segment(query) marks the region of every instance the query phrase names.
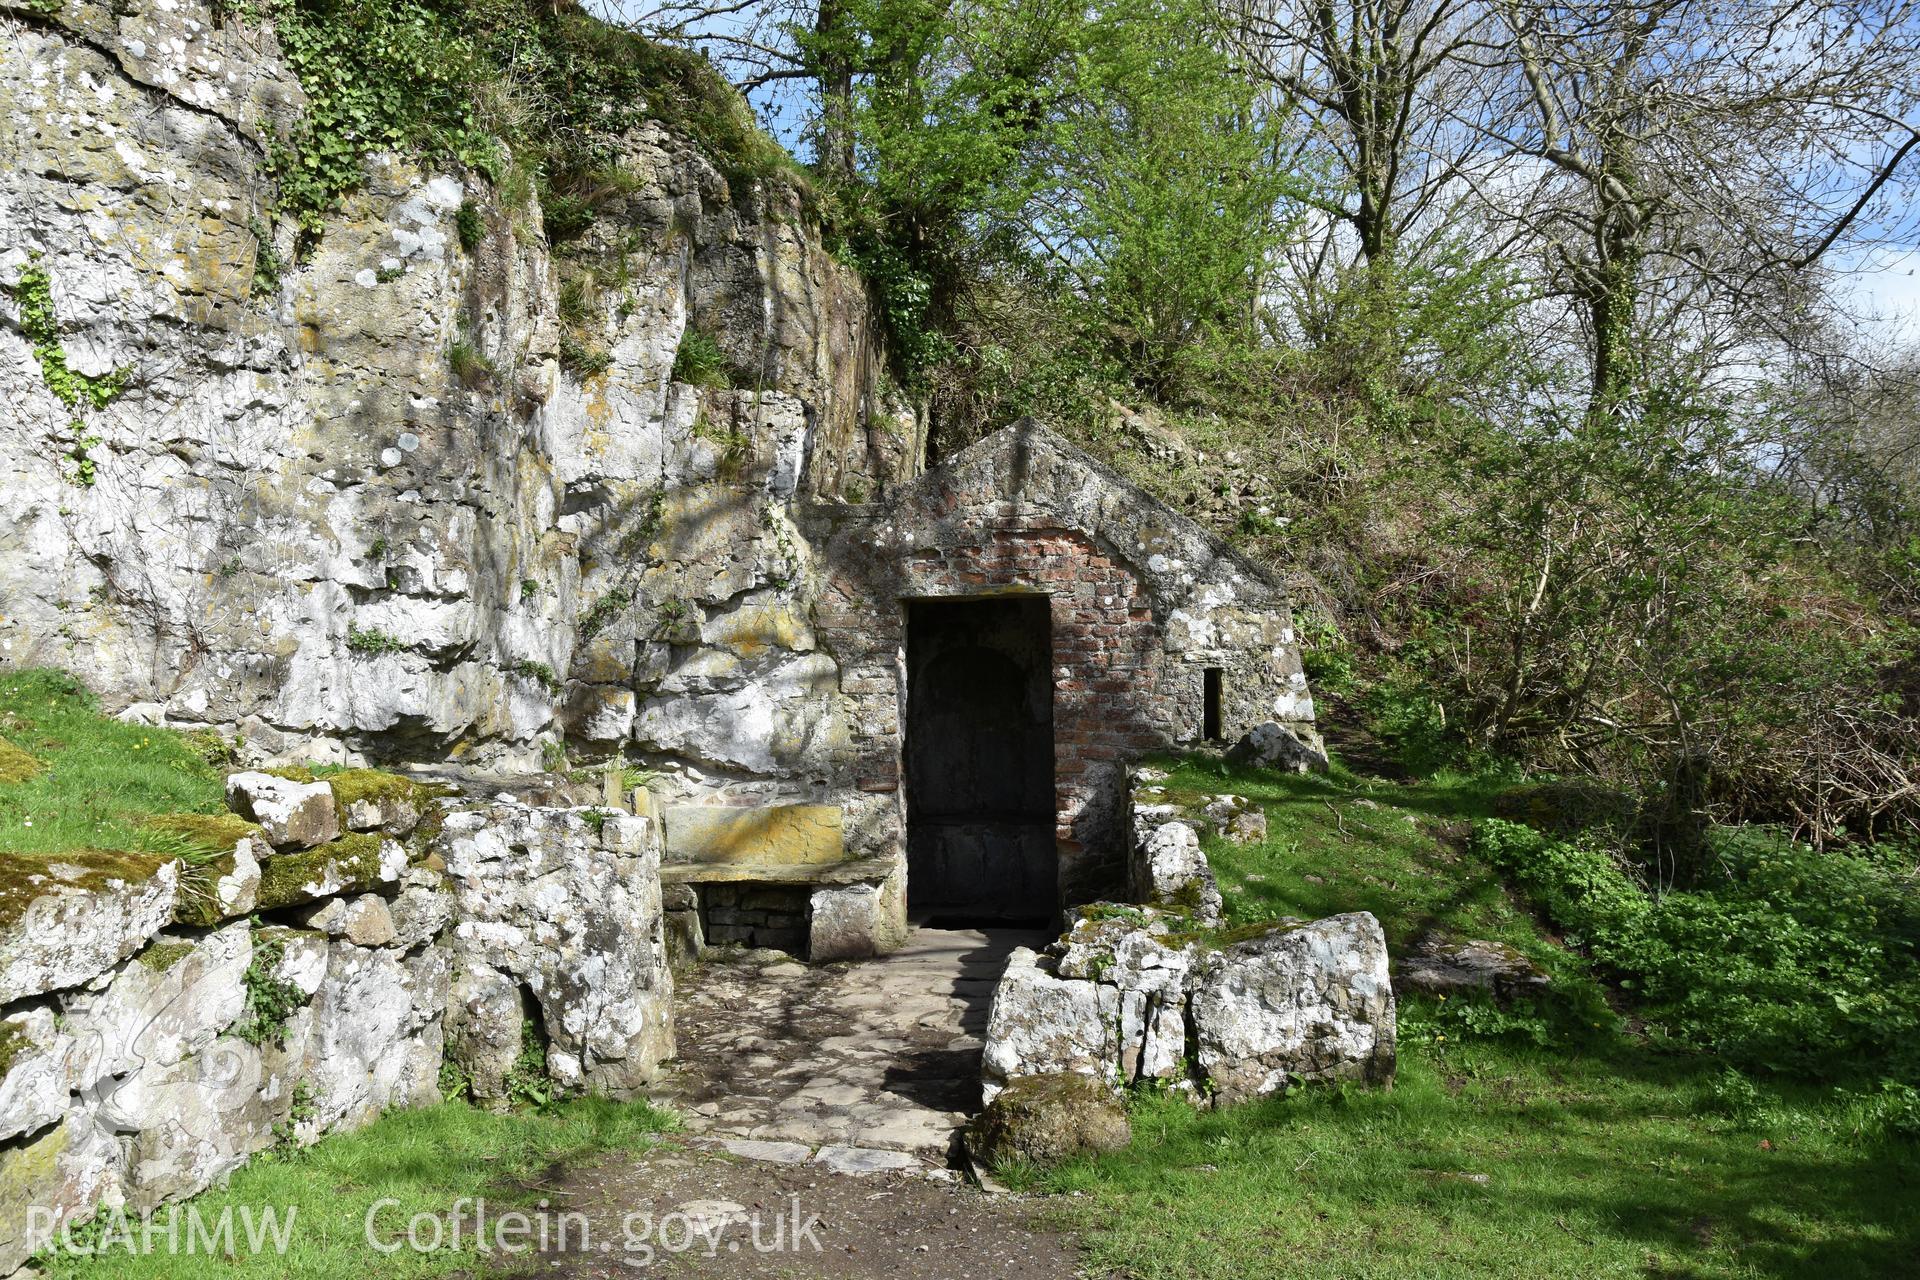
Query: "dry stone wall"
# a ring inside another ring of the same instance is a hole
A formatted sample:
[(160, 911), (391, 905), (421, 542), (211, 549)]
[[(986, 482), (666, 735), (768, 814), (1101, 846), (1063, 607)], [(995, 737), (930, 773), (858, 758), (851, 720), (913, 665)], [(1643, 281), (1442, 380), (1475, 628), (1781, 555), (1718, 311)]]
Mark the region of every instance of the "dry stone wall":
[[(538, 1046), (545, 1088), (634, 1096), (673, 1054), (671, 988), (662, 929), (659, 826), (650, 818), (590, 809), (537, 808), (503, 797), (479, 803), (443, 798), (397, 777), (356, 773), (317, 783), (247, 772), (229, 780), (234, 807), (264, 818), (287, 815), (289, 796), (320, 801), (338, 834), (244, 823), (232, 855), (201, 867), (135, 855), (82, 854), (44, 866), (0, 858), (0, 1272), (18, 1267), (59, 1223), (107, 1204), (137, 1212), (199, 1191), (264, 1148), (360, 1126), (387, 1109), (435, 1102), (452, 1086), (485, 1101), (506, 1101), (530, 1044)], [(247, 867), (244, 893), (221, 888)]]
[(1190, 809), (1166, 802), (1152, 770), (1132, 778), (1130, 875), (1137, 901), (1096, 903), (1070, 913), (1066, 930), (1043, 951), (1016, 949), (994, 993), (983, 1052), (983, 1091), (988, 1102), (1017, 1082), (1044, 1082), (1065, 1075), (1089, 1078), (1116, 1091), (1143, 1085), (1176, 1090), (1220, 1104), (1240, 1103), (1305, 1083), (1352, 1080), (1375, 1084), (1391, 1082), (1396, 1060), (1397, 1018), (1384, 932), (1370, 912), (1348, 913), (1314, 921), (1282, 919), (1260, 928), (1221, 932), (1221, 899), (1196, 828), (1209, 823), (1228, 840), (1258, 808), (1235, 796), (1216, 796)]

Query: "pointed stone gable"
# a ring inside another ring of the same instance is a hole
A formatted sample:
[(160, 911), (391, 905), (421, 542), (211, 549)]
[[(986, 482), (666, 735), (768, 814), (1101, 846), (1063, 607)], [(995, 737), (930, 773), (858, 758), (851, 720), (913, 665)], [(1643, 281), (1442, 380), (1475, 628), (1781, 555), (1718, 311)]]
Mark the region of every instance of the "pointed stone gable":
[(839, 665), (841, 692), (850, 697), (855, 788), (868, 825), (899, 840), (905, 823), (900, 771), (905, 690), (903, 661), (905, 600), (1031, 593), (1048, 597), (1052, 622), (1057, 831), (1062, 900), (1081, 901), (1110, 887), (1118, 873), (1124, 762), (1146, 752), (1200, 741), (1207, 727), (1209, 670), (1217, 702), (1214, 735), (1230, 741), (1261, 721), (1277, 720), (1311, 736), (1313, 713), (1289, 608), (1276, 584), (1255, 566), (1088, 454), (1029, 418), (991, 435), (909, 484), (884, 505), (816, 511), (811, 534), (825, 573), (814, 621), (819, 644)]

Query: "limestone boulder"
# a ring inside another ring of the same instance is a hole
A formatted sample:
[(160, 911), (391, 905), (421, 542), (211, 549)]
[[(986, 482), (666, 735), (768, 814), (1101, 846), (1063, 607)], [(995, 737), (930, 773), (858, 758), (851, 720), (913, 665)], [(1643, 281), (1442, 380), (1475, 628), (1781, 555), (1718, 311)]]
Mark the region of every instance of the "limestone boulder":
[(240, 1018), (247, 1006), (245, 976), (254, 955), (251, 928), (243, 920), (196, 939), (184, 934), (168, 934), (114, 972), (110, 980), (64, 998), (66, 1033), (73, 1043), (68, 1060), (77, 1092), (95, 1091), (114, 1122), (132, 1130), (143, 1127), (149, 1116), (116, 1110), (114, 1087), (147, 1067), (175, 1065), (205, 1049)]
[(0, 1020), (0, 1143), (38, 1130), (59, 1119), (67, 1108), (70, 1087), (64, 1059), (68, 1041), (58, 1034), (53, 1009), (46, 1007), (27, 1007)]
[(884, 925), (879, 887), (870, 883), (840, 886), (824, 886), (813, 890), (810, 901), (808, 959), (819, 961), (874, 956), (881, 948), (880, 938)]
[(395, 773), (367, 768), (354, 768), (330, 775), (325, 781), (333, 790), (336, 809), (346, 830), (354, 832), (380, 832), (397, 837), (409, 836), (433, 807), (437, 793), (433, 787)]
[(983, 1093), (988, 1102), (1011, 1081), (1024, 1076), (1076, 1073), (1106, 1082), (1114, 1078), (1118, 1056), (1117, 1021), (1120, 1001), (1116, 988), (1090, 980), (1061, 977), (1055, 960), (1023, 947), (1011, 953), (990, 1007), (983, 1057)]
[(439, 874), (422, 867), (409, 867), (403, 877), (401, 890), (387, 906), (394, 929), (393, 945), (405, 950), (411, 950), (440, 935), (453, 919), (454, 900)]
[(451, 986), (446, 1048), (448, 1059), (461, 1069), (475, 1098), (504, 1101), (508, 1095), (508, 1080), (525, 1041), (524, 1025), (527, 1017), (519, 987), (511, 978), (485, 964), (470, 961), (459, 970)]
[(1256, 725), (1227, 752), (1230, 761), (1288, 772), (1305, 773), (1325, 770), (1328, 764), (1325, 753), (1319, 746), (1277, 721), (1265, 721)]
[(356, 1128), (391, 1108), (431, 1104), (439, 1100), (438, 1081), (451, 976), (451, 960), (448, 948), (431, 946), (409, 956), (388, 948), (359, 946), (338, 938), (327, 948), (325, 972), (310, 1007), (310, 1020), (287, 1039), (299, 1045), (298, 1077), (309, 1088), (310, 1112), (296, 1122), (296, 1133), (303, 1141), (334, 1130)]
[(1199, 834), (1190, 823), (1177, 819), (1157, 821), (1136, 811), (1136, 840), (1130, 870), (1135, 896), (1146, 903), (1179, 906), (1188, 910), (1204, 925), (1219, 924), (1224, 904), (1215, 876), (1200, 844)]
[(178, 862), (119, 852), (78, 849), (47, 858), (0, 854), (0, 1004), (86, 983), (142, 948), (172, 918), (179, 886)]
[(1370, 912), (1343, 914), (1298, 926), (1284, 926), (1209, 954), (1198, 969), (1190, 1006), (1200, 1066), (1220, 1103), (1232, 1104), (1280, 1091), (1292, 1083), (1349, 1080), (1383, 1083), (1390, 1080), (1394, 1069), (1396, 1024), (1384, 934)]
[[(0, 1146), (0, 1274), (10, 1274), (52, 1239), (62, 1225), (88, 1217), (98, 1205), (118, 1198), (125, 1157), (118, 1142), (83, 1110), (69, 1113), (61, 1122), (21, 1142)], [(46, 1234), (29, 1234), (43, 1223)]]
[(100, 986), (67, 996), (63, 1038), (66, 1084), (96, 1128), (116, 1136), (125, 1160), (118, 1174), (120, 1194), (137, 1211), (200, 1191), (274, 1141), (274, 1125), (286, 1111), (286, 1085), (275, 1086), (264, 1063), (265, 1050), (230, 1033), (247, 1008), (246, 976), (255, 954), (249, 925), (239, 922), (201, 936), (166, 934)]
[(397, 931), (393, 916), (386, 901), (374, 893), (355, 896), (328, 898), (298, 913), (304, 927), (335, 937), (340, 937), (357, 946), (370, 947), (386, 946), (397, 939)]
[(262, 772), (244, 772), (231, 775), (226, 780), (227, 804), (237, 814), (260, 825), (270, 843), (279, 850), (311, 848), (340, 837), (340, 826), (332, 787), (324, 781), (302, 782)]
[(258, 900), (260, 910), (275, 910), (315, 902), (335, 895), (364, 892), (396, 884), (407, 867), (407, 852), (399, 842), (375, 833), (353, 833), (315, 847), (294, 852), (284, 852), (268, 858), (262, 866)]
[(1211, 825), (1215, 834), (1233, 843), (1242, 845), (1263, 840), (1267, 837), (1267, 823), (1265, 814), (1261, 807), (1242, 796), (1227, 794), (1209, 797), (1201, 808), (1204, 816)]
[(983, 1091), (989, 1101), (1012, 1081), (1070, 1071), (1114, 1086), (1148, 1082), (1229, 1105), (1278, 1091), (1293, 1083), (1352, 1079), (1381, 1084), (1392, 1078), (1396, 1019), (1378, 922), (1365, 913), (1276, 925), (1257, 937), (1225, 944), (1217, 933), (1193, 932), (1189, 913), (1150, 906), (1103, 903), (1075, 909), (1067, 930), (1044, 955), (1016, 950), (995, 993), (983, 1057)]
[(1009, 1164), (1052, 1165), (1071, 1158), (1122, 1149), (1130, 1143), (1132, 1134), (1127, 1114), (1110, 1087), (1082, 1074), (1069, 1072), (1017, 1078), (1000, 1091), (968, 1126), (963, 1137), (971, 1158), (990, 1167)]
[(1478, 991), (1490, 992), (1501, 1002), (1545, 992), (1550, 984), (1547, 975), (1528, 956), (1508, 944), (1483, 939), (1455, 939), (1429, 934), (1417, 940), (1401, 962), (1394, 979), (1396, 991), (1416, 991), (1433, 995), (1455, 995)]

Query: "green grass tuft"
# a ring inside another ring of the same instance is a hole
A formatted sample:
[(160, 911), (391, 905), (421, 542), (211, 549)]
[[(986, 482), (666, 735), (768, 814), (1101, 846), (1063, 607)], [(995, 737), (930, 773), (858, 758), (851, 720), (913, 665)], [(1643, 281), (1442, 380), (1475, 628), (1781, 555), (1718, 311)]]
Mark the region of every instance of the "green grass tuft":
[(732, 385), (729, 363), (724, 352), (715, 338), (702, 330), (689, 326), (684, 333), (676, 353), (671, 375), (673, 380), (708, 389), (726, 389)]

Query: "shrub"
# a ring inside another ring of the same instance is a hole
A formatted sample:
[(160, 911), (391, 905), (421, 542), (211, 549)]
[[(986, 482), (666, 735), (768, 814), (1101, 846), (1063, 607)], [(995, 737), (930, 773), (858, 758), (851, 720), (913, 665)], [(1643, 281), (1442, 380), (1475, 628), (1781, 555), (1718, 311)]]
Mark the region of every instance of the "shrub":
[(1638, 1003), (1651, 1032), (1681, 1045), (1715, 1051), (1737, 1065), (1789, 1071), (1812, 1077), (1841, 1077), (1920, 1066), (1920, 959), (1920, 898), (1888, 860), (1811, 848), (1759, 828), (1716, 829), (1708, 840), (1718, 879), (1699, 888), (1653, 896), (1609, 851), (1590, 841), (1551, 839), (1527, 827), (1495, 819), (1480, 824), (1475, 841), (1478, 850), (1517, 879), (1546, 914)]
[(485, 236), (485, 222), (479, 207), (471, 201), (463, 201), (456, 212), (455, 225), (458, 241), (464, 251), (471, 253), (477, 249)]
[(243, 977), (246, 999), (245, 1011), (234, 1027), (234, 1034), (247, 1043), (257, 1045), (279, 1040), (284, 1034), (289, 1018), (304, 1002), (304, 996), (298, 988), (278, 977), (276, 970), (284, 956), (284, 943), (278, 939), (262, 939), (256, 934), (252, 957)]
[(401, 651), (407, 647), (405, 641), (393, 634), (377, 628), (362, 628), (350, 623), (347, 638), (347, 647), (350, 652), (365, 655), (376, 655)]

